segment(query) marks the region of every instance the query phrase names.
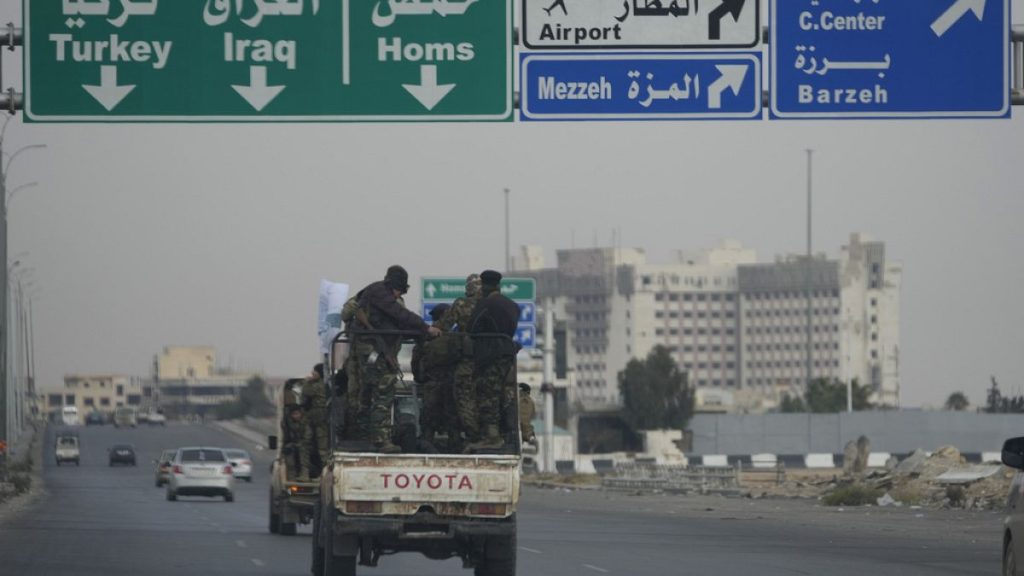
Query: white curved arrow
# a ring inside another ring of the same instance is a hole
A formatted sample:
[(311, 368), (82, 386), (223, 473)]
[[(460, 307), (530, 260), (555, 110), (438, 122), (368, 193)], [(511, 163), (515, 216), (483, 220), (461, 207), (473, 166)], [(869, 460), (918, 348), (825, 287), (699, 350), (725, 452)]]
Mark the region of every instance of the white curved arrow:
[(709, 109), (716, 110), (721, 108), (721, 94), (727, 87), (732, 91), (734, 95), (738, 96), (744, 82), (748, 67), (745, 63), (741, 65), (715, 65), (721, 76), (708, 87), (708, 105)]
[(986, 0), (956, 0), (956, 2), (937, 19), (933, 23), (931, 27), (936, 36), (941, 38), (946, 32), (969, 12), (973, 12), (978, 20), (982, 22), (986, 4)]

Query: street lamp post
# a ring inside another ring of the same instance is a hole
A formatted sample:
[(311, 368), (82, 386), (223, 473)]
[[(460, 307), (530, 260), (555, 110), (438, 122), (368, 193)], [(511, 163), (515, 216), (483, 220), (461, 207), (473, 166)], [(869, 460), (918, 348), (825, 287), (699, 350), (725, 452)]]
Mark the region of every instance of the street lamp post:
[[(11, 117), (7, 116), (0, 132), (0, 262), (4, 263), (0, 267), (0, 300), (0, 343), (0, 364), (3, 368), (0, 372), (0, 443), (5, 443), (9, 439), (8, 428), (10, 424), (8, 414), (10, 407), (7, 400), (8, 388), (8, 374), (6, 368), (8, 364), (8, 358), (7, 354), (9, 326), (7, 310), (8, 295), (8, 243), (7, 202), (8, 198), (7, 185), (7, 179), (11, 166), (20, 155), (30, 150), (45, 148), (45, 145), (29, 145), (18, 149), (7, 158), (5, 166), (3, 149), (7, 130), (10, 126)], [(14, 193), (30, 186), (26, 185), (15, 188)]]

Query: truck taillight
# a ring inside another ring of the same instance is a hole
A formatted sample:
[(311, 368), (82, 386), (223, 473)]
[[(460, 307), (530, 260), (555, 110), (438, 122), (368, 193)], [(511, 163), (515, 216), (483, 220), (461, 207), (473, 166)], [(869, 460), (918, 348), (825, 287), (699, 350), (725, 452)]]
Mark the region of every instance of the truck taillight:
[(251, 461), (246, 460), (241, 462), (241, 465), (246, 466), (251, 466)]
[(230, 475), (234, 472), (231, 466), (226, 466), (222, 469), (222, 473), (225, 475)]
[(380, 514), (382, 509), (382, 504), (379, 502), (347, 501), (345, 507), (346, 514)]
[(182, 466), (176, 465), (174, 466), (173, 467), (173, 473), (177, 475), (183, 474)]
[(470, 515), (491, 516), (506, 516), (506, 504), (484, 504), (476, 503), (470, 505), (469, 509)]

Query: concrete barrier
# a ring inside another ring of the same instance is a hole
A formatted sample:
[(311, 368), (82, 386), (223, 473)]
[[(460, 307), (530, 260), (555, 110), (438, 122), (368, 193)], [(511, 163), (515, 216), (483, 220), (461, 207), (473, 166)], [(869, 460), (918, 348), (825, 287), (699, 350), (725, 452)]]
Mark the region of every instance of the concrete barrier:
[(774, 454), (755, 454), (751, 456), (751, 467), (755, 469), (772, 469), (778, 467), (778, 457)]
[(703, 466), (712, 467), (728, 467), (729, 465), (727, 455), (704, 455), (701, 461)]
[(892, 456), (892, 454), (888, 452), (873, 452), (868, 455), (867, 468), (884, 468), (887, 462)]
[(981, 463), (1001, 463), (1001, 452), (981, 452)]
[(834, 454), (820, 453), (814, 454), (807, 454), (804, 459), (806, 468), (811, 469), (819, 469), (836, 468)]

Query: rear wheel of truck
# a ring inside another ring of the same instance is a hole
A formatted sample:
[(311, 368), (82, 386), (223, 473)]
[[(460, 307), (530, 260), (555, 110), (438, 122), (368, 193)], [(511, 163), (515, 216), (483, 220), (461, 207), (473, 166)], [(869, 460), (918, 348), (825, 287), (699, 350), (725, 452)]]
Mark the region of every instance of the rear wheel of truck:
[(273, 494), (273, 488), (271, 488), (269, 502), (269, 532), (273, 534), (278, 534), (280, 531), (280, 527), (281, 519), (280, 514), (276, 511)]
[(324, 531), (324, 576), (356, 576), (356, 557), (354, 554), (350, 556), (335, 556), (334, 549), (334, 536), (333, 532), (334, 526), (333, 518), (330, 518), (326, 524)]
[(314, 508), (312, 524), (313, 528), (311, 552), (311, 572), (313, 576), (324, 576), (324, 548), (321, 542), (321, 519), (320, 506)]
[(485, 544), (484, 557), (474, 570), (474, 576), (515, 576), (516, 572), (517, 542), (517, 536), (514, 532), (511, 536), (489, 538)]

